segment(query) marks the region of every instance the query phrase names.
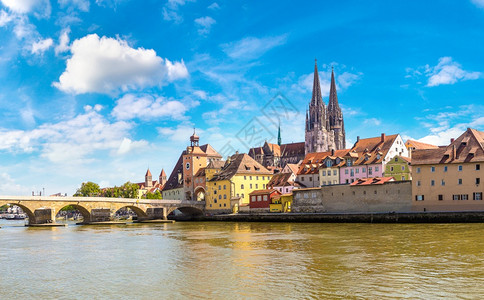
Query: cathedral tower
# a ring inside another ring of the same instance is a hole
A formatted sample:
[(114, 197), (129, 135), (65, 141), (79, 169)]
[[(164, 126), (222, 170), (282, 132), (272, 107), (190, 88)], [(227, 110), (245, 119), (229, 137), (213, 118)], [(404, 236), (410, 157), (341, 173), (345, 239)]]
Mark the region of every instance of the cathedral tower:
[(345, 137), (345, 131), (344, 126), (343, 115), (341, 110), (339, 106), (333, 69), (332, 68), (330, 91), (328, 107), (327, 112), (327, 116), (329, 123), (329, 130), (332, 130), (334, 132), (334, 136), (335, 150), (344, 149), (346, 148)]

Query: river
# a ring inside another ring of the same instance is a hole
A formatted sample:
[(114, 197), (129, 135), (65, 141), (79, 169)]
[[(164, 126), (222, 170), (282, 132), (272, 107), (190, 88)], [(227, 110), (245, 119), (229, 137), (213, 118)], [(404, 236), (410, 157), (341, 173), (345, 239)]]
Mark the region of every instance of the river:
[(110, 226), (71, 226), (56, 228), (35, 228), (23, 227), (23, 221), (0, 220), (0, 298), (39, 299), (257, 299), (371, 299), (394, 298), (428, 299), (433, 298), (464, 299), (483, 299), (484, 293), (484, 224), (343, 224), (178, 222), (173, 224)]

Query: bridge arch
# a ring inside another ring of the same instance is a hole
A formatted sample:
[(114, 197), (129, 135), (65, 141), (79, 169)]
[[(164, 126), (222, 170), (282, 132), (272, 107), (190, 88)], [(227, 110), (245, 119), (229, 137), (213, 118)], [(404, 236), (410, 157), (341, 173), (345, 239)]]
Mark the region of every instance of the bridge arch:
[(0, 202), (0, 206), (7, 205), (14, 205), (20, 207), (25, 214), (27, 214), (27, 215), (29, 219), (29, 224), (36, 224), (36, 220), (35, 215), (34, 213), (35, 209), (32, 210), (32, 209), (22, 204), (11, 202), (5, 201), (7, 202)]
[(138, 217), (138, 219), (146, 219), (148, 218), (148, 214), (141, 208), (133, 205), (126, 205), (121, 207), (120, 207), (116, 210), (115, 214), (120, 210), (124, 208), (128, 208), (134, 211)]
[(68, 206), (71, 206), (77, 209), (81, 214), (83, 216), (84, 222), (89, 222), (91, 219), (91, 214), (89, 210), (83, 206), (75, 203), (71, 203), (73, 204), (68, 204), (64, 205), (57, 210), (56, 209), (57, 214), (64, 208)]
[(194, 191), (194, 200), (197, 201), (205, 201), (205, 197), (206, 193), (205, 189), (201, 186), (198, 186)]
[(182, 214), (188, 217), (192, 217), (199, 216), (203, 215), (203, 210), (199, 208), (192, 206), (182, 206), (180, 207), (172, 207), (167, 211), (167, 215), (168, 215), (176, 210), (180, 211)]

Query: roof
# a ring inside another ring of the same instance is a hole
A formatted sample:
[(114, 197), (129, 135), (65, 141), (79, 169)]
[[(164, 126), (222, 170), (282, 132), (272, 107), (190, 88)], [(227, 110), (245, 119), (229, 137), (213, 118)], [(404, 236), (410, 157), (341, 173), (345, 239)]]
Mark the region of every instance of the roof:
[(221, 156), (210, 144), (206, 144), (199, 147), (208, 157), (222, 158), (222, 154)]
[(145, 175), (146, 176), (152, 176), (151, 171), (150, 173), (149, 167)]
[(272, 175), (272, 173), (248, 155), (244, 153), (242, 154), (237, 154), (233, 155), (228, 159), (223, 167), (220, 172), (213, 177), (210, 181), (214, 181), (225, 180), (232, 178), (235, 174), (251, 174)]
[(279, 145), (266, 142), (262, 147), (258, 147), (250, 148), (248, 152), (250, 156), (261, 155), (287, 156), (301, 155), (301, 156), (305, 154), (305, 144), (304, 142), (284, 144)]
[(291, 173), (297, 174), (299, 167), (299, 165), (297, 164), (292, 164), (288, 163), (285, 168), (287, 168), (291, 170), (293, 172)]
[(292, 173), (280, 173), (273, 176), (267, 185), (267, 187), (274, 188), (272, 187), (278, 186), (276, 187), (283, 186), (289, 186), (293, 185), (293, 183), (290, 179), (292, 175)]
[(220, 169), (225, 165), (225, 161), (221, 160), (215, 160), (211, 161), (207, 166), (206, 169)]
[(354, 165), (364, 165), (381, 163), (384, 159), (393, 144), (398, 136), (399, 134), (389, 135), (382, 134), (381, 136), (377, 137), (362, 139), (358, 140), (353, 147), (349, 153), (352, 154), (356, 153), (358, 157), (354, 163)]
[(205, 172), (206, 168), (200, 168), (194, 176), (195, 177), (203, 177), (205, 176)]
[(351, 186), (372, 185), (379, 185), (392, 181), (394, 181), (394, 177), (375, 177), (373, 178), (367, 178), (359, 179), (354, 182), (349, 185)]
[(183, 187), (183, 182), (180, 183), (178, 179), (178, 173), (182, 173), (181, 174), (183, 178), (183, 157), (186, 153), (186, 151), (183, 151), (178, 160), (169, 178), (165, 184), (163, 191), (164, 189), (164, 191)]
[(304, 155), (305, 155), (305, 143), (303, 142), (298, 142), (300, 143), (295, 143), (283, 144), (280, 146), (281, 150), (282, 156)]
[(251, 195), (262, 195), (271, 194), (275, 192), (280, 195), (281, 194), (278, 190), (272, 189), (265, 189), (261, 190), (255, 190), (252, 192), (248, 194)]
[(160, 177), (164, 177), (162, 176), (166, 177), (166, 174), (163, 168), (160, 174)]
[(344, 149), (340, 150), (333, 151), (308, 153), (305, 157), (298, 170), (297, 175), (314, 174), (319, 173), (319, 169), (323, 164), (324, 159), (329, 156), (338, 157), (343, 157), (349, 153), (349, 149)]
[(408, 163), (411, 163), (411, 158), (402, 156), (399, 156), (400, 158)]
[(414, 150), (412, 153), (412, 165), (439, 164), (461, 163), (480, 162), (484, 162), (484, 132), (469, 128), (464, 133), (447, 146), (436, 148), (438, 149), (430, 149)]
[(405, 144), (406, 147), (409, 148), (420, 149), (434, 149), (439, 148), (438, 146), (430, 144), (420, 142), (413, 140), (407, 140)]

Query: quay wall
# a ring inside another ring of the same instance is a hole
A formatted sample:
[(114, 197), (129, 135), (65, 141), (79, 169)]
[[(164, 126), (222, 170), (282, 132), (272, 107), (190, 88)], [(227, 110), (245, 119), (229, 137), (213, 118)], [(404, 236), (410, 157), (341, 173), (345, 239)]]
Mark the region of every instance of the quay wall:
[(417, 212), (395, 213), (349, 213), (345, 214), (331, 213), (278, 213), (256, 214), (242, 214), (220, 215), (207, 216), (197, 220), (204, 221), (244, 222), (291, 222), (314, 223), (484, 223), (484, 211), (476, 211), (474, 212), (465, 211), (461, 212)]
[(412, 212), (412, 190), (411, 181), (394, 181), (379, 185), (364, 185), (360, 186), (342, 185), (335, 185), (318, 188), (293, 189), (293, 201), (291, 207), (292, 212), (299, 213), (375, 213), (398, 212)]

